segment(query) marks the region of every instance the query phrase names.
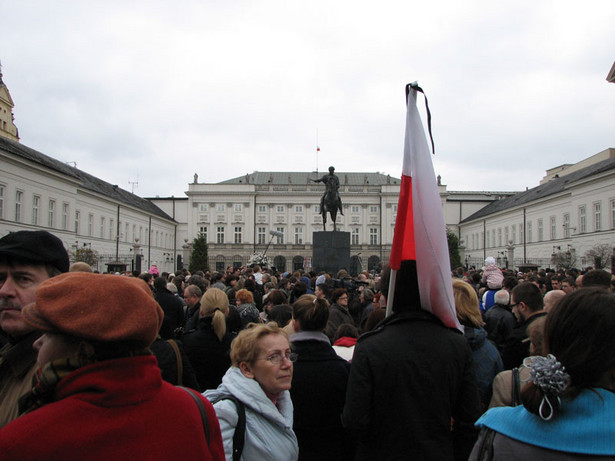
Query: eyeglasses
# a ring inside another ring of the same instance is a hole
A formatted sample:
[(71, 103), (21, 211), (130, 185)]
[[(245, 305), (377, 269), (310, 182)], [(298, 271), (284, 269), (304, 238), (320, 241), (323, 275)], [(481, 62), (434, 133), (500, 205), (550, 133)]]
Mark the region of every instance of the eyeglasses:
[(520, 305), (521, 304), (523, 303), (521, 302), (513, 304), (509, 307), (511, 307), (511, 310)]
[(342, 296), (337, 299), (339, 300), (347, 300), (348, 298), (348, 296)]
[(258, 360), (267, 360), (274, 365), (278, 365), (285, 359), (291, 362), (295, 362), (298, 358), (298, 353), (289, 352), (284, 354), (276, 353), (266, 357), (255, 359)]

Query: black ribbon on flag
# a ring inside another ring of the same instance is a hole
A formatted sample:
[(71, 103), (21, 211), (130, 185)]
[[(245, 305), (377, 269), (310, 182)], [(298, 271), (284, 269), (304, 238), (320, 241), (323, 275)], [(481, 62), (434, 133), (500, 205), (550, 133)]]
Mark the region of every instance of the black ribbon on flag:
[(432, 134), (431, 121), (431, 115), (430, 110), (428, 105), (428, 101), (424, 91), (421, 87), (419, 87), (417, 82), (413, 82), (406, 85), (406, 104), (408, 104), (408, 99), (409, 93), (411, 88), (423, 94), (425, 99), (425, 103), (427, 115), (427, 122), (430, 139), (432, 147), (432, 152), (435, 156), (435, 148)]

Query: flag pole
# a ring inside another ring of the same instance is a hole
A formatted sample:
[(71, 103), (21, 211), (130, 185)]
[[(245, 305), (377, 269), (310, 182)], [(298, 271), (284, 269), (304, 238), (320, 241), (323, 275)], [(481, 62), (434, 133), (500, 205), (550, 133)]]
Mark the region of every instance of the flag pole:
[[(393, 314), (393, 306), (402, 310), (419, 308), (428, 311), (440, 319), (446, 326), (463, 331), (455, 310), (446, 234), (446, 226), (439, 192), (428, 143), (417, 106), (417, 93), (425, 93), (415, 82), (406, 86), (406, 130), (404, 144), (404, 152), (398, 208), (389, 263), (391, 270), (390, 290), (387, 302), (387, 315)], [(431, 117), (426, 96), (424, 97), (431, 148), (431, 152), (436, 153), (431, 133)], [(397, 277), (401, 279), (396, 288)]]
[(397, 274), (397, 270), (391, 268), (390, 274), (388, 294), (386, 298), (387, 303), (385, 316), (388, 317), (392, 314), (392, 310), (395, 291)]

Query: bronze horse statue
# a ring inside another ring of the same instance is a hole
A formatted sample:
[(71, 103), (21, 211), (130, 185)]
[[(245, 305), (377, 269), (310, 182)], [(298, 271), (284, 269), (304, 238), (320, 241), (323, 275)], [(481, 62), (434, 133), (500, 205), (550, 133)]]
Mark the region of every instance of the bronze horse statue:
[(330, 166), (329, 169), (329, 174), (325, 175), (321, 178), (316, 180), (312, 179), (313, 182), (321, 182), (325, 184), (326, 190), (320, 201), (320, 211), (323, 222), (323, 230), (326, 231), (326, 220), (327, 211), (330, 215), (334, 226), (334, 231), (336, 231), (336, 218), (338, 210), (342, 216), (343, 215), (341, 199), (338, 192), (339, 186), (339, 179), (334, 173), (334, 167)]
[(338, 211), (343, 215), (340, 198), (335, 190), (333, 191), (327, 190), (324, 196), (322, 201), (321, 212), (323, 223), (323, 231), (326, 231), (327, 212), (330, 214), (333, 225), (333, 230), (336, 231), (336, 219)]

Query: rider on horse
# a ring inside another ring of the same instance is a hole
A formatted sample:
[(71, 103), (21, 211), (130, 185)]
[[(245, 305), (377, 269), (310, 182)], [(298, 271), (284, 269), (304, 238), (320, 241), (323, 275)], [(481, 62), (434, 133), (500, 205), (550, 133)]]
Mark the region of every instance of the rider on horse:
[(331, 165), (329, 168), (329, 174), (325, 175), (319, 179), (311, 180), (314, 182), (323, 182), (326, 186), (326, 190), (321, 198), (320, 205), (321, 214), (325, 208), (324, 203), (327, 193), (336, 198), (336, 202), (340, 205), (338, 207), (340, 214), (343, 215), (341, 198), (338, 191), (340, 185), (338, 177), (334, 173), (335, 168)]

